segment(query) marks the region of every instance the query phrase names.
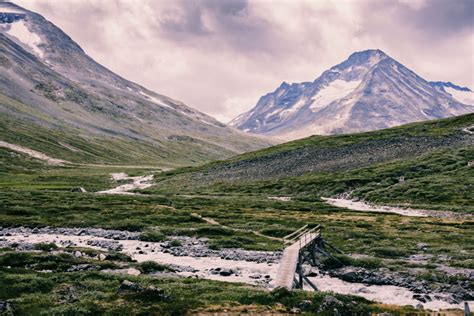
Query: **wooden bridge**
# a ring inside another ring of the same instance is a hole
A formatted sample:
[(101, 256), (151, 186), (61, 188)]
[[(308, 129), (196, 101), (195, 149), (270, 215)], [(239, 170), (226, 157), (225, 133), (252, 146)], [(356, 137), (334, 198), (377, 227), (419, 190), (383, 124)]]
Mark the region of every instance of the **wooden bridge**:
[(284, 237), (284, 242), (287, 246), (284, 251), (277, 274), (275, 284), (276, 287), (284, 287), (288, 289), (298, 288), (302, 289), (305, 282), (315, 290), (317, 291), (317, 287), (303, 274), (303, 264), (306, 263), (316, 267), (316, 258), (315, 254), (318, 253), (332, 258), (337, 261), (338, 260), (325, 250), (326, 246), (341, 254), (343, 252), (330, 245), (322, 238), (320, 225), (310, 228), (306, 225), (291, 234)]

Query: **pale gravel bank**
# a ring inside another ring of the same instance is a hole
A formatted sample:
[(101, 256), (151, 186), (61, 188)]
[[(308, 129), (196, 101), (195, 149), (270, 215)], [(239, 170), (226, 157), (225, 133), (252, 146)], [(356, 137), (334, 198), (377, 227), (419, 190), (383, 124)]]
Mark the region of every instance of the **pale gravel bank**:
[(70, 162), (64, 160), (53, 158), (45, 154), (28, 148), (23, 146), (13, 144), (3, 141), (0, 140), (0, 147), (6, 148), (19, 153), (25, 154), (33, 158), (44, 161), (51, 165), (62, 165)]
[[(0, 243), (14, 243), (22, 245), (51, 242), (63, 247), (69, 246), (89, 248), (108, 251), (114, 249), (129, 255), (139, 262), (152, 261), (181, 267), (180, 271), (175, 273), (178, 277), (190, 277), (235, 282), (240, 282), (262, 286), (270, 289), (274, 287), (274, 282), (278, 269), (281, 253), (248, 251), (237, 249), (227, 249), (222, 252), (208, 250), (205, 239), (198, 239), (186, 237), (181, 240), (185, 246), (182, 250), (170, 248), (166, 242), (149, 242), (137, 240), (137, 233), (93, 229), (43, 228), (39, 229), (17, 228), (5, 228), (0, 230)], [(312, 267), (314, 274), (309, 278), (321, 291), (331, 291), (342, 294), (356, 295), (385, 304), (410, 305), (416, 306), (421, 302), (413, 297), (416, 293), (404, 287), (388, 285), (369, 285), (361, 283), (351, 283), (331, 276)], [(451, 308), (463, 308), (462, 304), (452, 304), (447, 301), (449, 293), (430, 293), (435, 299), (422, 304), (426, 309), (437, 310)], [(308, 286), (304, 290), (311, 290)], [(243, 260), (238, 258), (247, 258)]]
[(123, 184), (111, 189), (100, 191), (96, 193), (101, 194), (108, 194), (131, 195), (135, 195), (138, 193), (129, 192), (138, 189), (144, 189), (152, 186), (153, 184), (152, 180), (154, 176), (152, 175), (141, 176), (131, 177), (124, 173), (112, 173), (111, 176), (114, 181), (132, 181), (129, 183)]
[(465, 214), (447, 211), (426, 210), (414, 209), (407, 207), (407, 208), (370, 204), (363, 201), (357, 201), (349, 199), (343, 198), (321, 198), (327, 203), (334, 206), (338, 207), (345, 208), (356, 211), (368, 212), (381, 213), (391, 213), (411, 217), (427, 217), (450, 218), (473, 218), (474, 216), (471, 214)]

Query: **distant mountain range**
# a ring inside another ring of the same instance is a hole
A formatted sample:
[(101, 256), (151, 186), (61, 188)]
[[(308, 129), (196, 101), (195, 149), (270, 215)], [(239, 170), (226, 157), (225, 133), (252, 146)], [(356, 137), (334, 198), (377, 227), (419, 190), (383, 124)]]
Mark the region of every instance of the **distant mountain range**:
[[(16, 140), (22, 143), (21, 124), (38, 127), (37, 131), (60, 131), (73, 140), (87, 141), (92, 138), (99, 144), (114, 142), (114, 146), (101, 149), (108, 152), (101, 161), (110, 161), (109, 157), (139, 150), (151, 161), (156, 160), (180, 165), (197, 163), (227, 157), (235, 154), (260, 148), (270, 145), (269, 141), (250, 135), (229, 127), (204, 114), (189, 107), (181, 102), (147, 89), (123, 78), (94, 61), (65, 33), (40, 15), (8, 2), (0, 2), (0, 125), (10, 130), (3, 129), (0, 138), (17, 136)], [(128, 150), (119, 149), (121, 143), (127, 143)], [(66, 143), (62, 149), (68, 150)]]
[(474, 112), (474, 93), (468, 88), (458, 86), (449, 82), (428, 82), (380, 50), (367, 50), (354, 53), (346, 60), (326, 71), (314, 81), (290, 84), (283, 82), (276, 90), (261, 97), (253, 109), (240, 115), (229, 124), (247, 132), (277, 137), (286, 140), (296, 139), (316, 134), (336, 134), (360, 132), (387, 128), (412, 122), (444, 118)]

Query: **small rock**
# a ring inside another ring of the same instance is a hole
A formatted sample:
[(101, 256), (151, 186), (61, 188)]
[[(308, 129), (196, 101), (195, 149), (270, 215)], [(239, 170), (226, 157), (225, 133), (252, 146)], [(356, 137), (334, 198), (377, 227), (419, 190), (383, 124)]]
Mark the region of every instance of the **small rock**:
[(426, 300), (423, 295), (418, 294), (414, 294), (416, 295), (413, 295), (413, 299), (415, 299), (421, 302), (426, 303)]
[(222, 269), (219, 273), (219, 275), (224, 276), (229, 276), (233, 274), (235, 272), (231, 269)]
[(81, 257), (82, 257), (82, 253), (81, 252), (76, 250), (75, 252), (74, 250), (74, 257), (78, 258)]
[(300, 310), (305, 311), (309, 310), (310, 309), (312, 305), (312, 301), (308, 300), (304, 300), (299, 303), (298, 304), (297, 306)]
[(337, 311), (337, 307), (342, 307), (344, 304), (340, 301), (334, 297), (330, 295), (327, 295), (324, 300), (323, 304), (319, 307), (319, 312), (327, 311), (329, 310), (333, 310)]
[(3, 315), (14, 315), (12, 306), (10, 305), (8, 301), (4, 300), (0, 300), (0, 314)]
[(298, 314), (302, 312), (301, 311), (299, 308), (294, 307), (289, 311), (294, 314)]
[(107, 257), (105, 254), (101, 253), (98, 255), (98, 260), (100, 261), (104, 261)]
[(86, 193), (88, 192), (82, 187), (77, 187), (79, 188), (75, 188), (71, 189), (71, 192)]
[(117, 292), (119, 293), (128, 292), (140, 292), (144, 290), (141, 286), (133, 282), (126, 280), (124, 280), (119, 287)]
[(425, 243), (418, 243), (417, 245), (418, 249), (422, 250), (423, 251), (429, 250), (428, 249), (429, 245)]

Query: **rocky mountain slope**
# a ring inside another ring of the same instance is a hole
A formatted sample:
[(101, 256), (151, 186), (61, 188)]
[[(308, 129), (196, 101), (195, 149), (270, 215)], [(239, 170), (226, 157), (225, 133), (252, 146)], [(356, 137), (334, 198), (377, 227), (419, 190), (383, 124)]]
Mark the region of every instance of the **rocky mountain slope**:
[[(40, 15), (3, 1), (0, 5), (0, 101), (0, 118), (3, 129), (0, 136), (6, 141), (17, 141), (21, 145), (32, 145), (23, 143), (21, 126), (36, 127), (45, 135), (50, 131), (55, 131), (72, 141), (106, 143), (113, 144), (111, 148), (95, 148), (96, 151), (109, 149), (113, 151), (122, 144), (127, 143), (126, 150), (140, 152), (140, 162), (145, 156), (148, 161), (165, 162), (177, 165), (199, 163), (269, 146), (269, 141), (247, 135), (224, 125), (212, 118), (166, 96), (158, 94), (119, 76), (94, 61), (70, 37)], [(91, 161), (99, 162), (110, 161), (110, 155), (99, 155), (90, 151)], [(61, 151), (54, 154), (60, 157), (65, 155)]]
[(284, 82), (273, 92), (261, 97), (257, 104), (252, 110), (237, 117), (229, 124), (242, 130), (253, 133), (274, 136), (289, 140), (317, 134), (341, 134), (381, 129), (413, 122), (449, 117), (474, 112), (474, 93), (467, 88), (462, 88), (450, 83), (428, 82), (380, 50), (367, 50), (354, 53), (345, 61), (329, 69), (312, 82), (295, 83), (291, 84)]
[(265, 180), (271, 180), (318, 173), (330, 173), (345, 172), (374, 165), (395, 161), (402, 161), (440, 150), (453, 150), (457, 148), (474, 148), (474, 113), (462, 116), (441, 120), (410, 124), (383, 130), (356, 134), (325, 136), (315, 136), (290, 142), (265, 149), (237, 156), (225, 161), (212, 163), (194, 170), (186, 170), (187, 174), (198, 183), (225, 182), (243, 182)]
[(382, 204), (409, 205), (421, 209), (455, 210), (470, 213), (474, 208), (474, 113), (452, 118), (414, 123), (382, 130), (355, 134), (323, 136), (315, 136), (290, 142), (254, 152), (243, 154), (224, 161), (215, 162), (196, 168), (175, 170), (157, 178), (158, 185), (147, 190), (162, 193), (175, 192), (178, 187), (181, 192), (198, 192), (212, 195), (236, 193), (272, 197), (296, 197), (307, 200), (338, 196), (351, 197)]

